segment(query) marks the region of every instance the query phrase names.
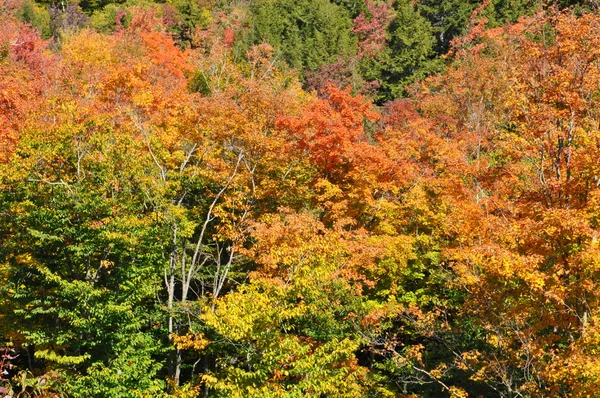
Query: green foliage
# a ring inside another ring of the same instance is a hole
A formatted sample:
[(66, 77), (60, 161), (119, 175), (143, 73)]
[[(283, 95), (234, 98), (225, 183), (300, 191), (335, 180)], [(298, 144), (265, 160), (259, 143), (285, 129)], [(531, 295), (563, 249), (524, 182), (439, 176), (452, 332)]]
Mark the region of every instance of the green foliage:
[(124, 27), (128, 26), (131, 19), (131, 14), (125, 10), (127, 9), (114, 4), (107, 4), (104, 8), (94, 11), (90, 18), (90, 25), (99, 32), (104, 32), (106, 33), (115, 31), (117, 22), (117, 16), (120, 16), (121, 20), (119, 21)]
[(193, 76), (189, 79), (188, 83), (188, 87), (189, 91), (195, 93), (199, 93), (205, 96), (211, 95), (210, 83), (205, 73), (201, 71), (196, 71)]
[(366, 11), (367, 8), (364, 0), (331, 0), (331, 2), (340, 6), (346, 9), (349, 13), (352, 18), (356, 18), (360, 13)]
[[(2, 293), (11, 300), (2, 304), (5, 328), (22, 336), (24, 343), (36, 347), (35, 357), (70, 381), (64, 388), (72, 396), (123, 396), (115, 386), (136, 396), (135, 391), (157, 391), (161, 384), (154, 379), (162, 365), (153, 358), (161, 349), (159, 335), (153, 327), (160, 318), (155, 298), (158, 287), (150, 282), (160, 267), (162, 246), (156, 241), (151, 224), (146, 222), (143, 208), (124, 189), (115, 194), (113, 183), (119, 174), (128, 175), (126, 170), (116, 170), (111, 162), (96, 162), (90, 157), (78, 158), (73, 155), (85, 145), (90, 151), (117, 161), (120, 151), (115, 146), (128, 144), (107, 139), (100, 133), (87, 141), (66, 139), (50, 142), (34, 137), (21, 147), (15, 166), (28, 177), (20, 182), (12, 181), (13, 190), (3, 192), (0, 201), (3, 207), (2, 220), (4, 227), (1, 252), (6, 261)], [(45, 152), (47, 165), (28, 169), (22, 159)], [(59, 182), (54, 184), (45, 180), (44, 175), (58, 162), (64, 166)], [(123, 188), (127, 186), (130, 177), (125, 177)], [(113, 391), (107, 394), (111, 382)], [(78, 377), (85, 372), (86, 378)], [(86, 385), (91, 387), (81, 390)]]
[(216, 345), (212, 349), (219, 349), (230, 354), (219, 359), (216, 370), (204, 376), (204, 380), (217, 396), (287, 397), (304, 396), (318, 397), (324, 394), (334, 397), (346, 397), (361, 396), (365, 393), (363, 378), (366, 370), (356, 364), (355, 353), (363, 342), (354, 322), (355, 316), (359, 318), (372, 306), (353, 295), (350, 287), (331, 280), (322, 265), (306, 263), (310, 270), (299, 270), (297, 277), (290, 285), (272, 285), (273, 281), (257, 281), (240, 291), (229, 295), (218, 305), (214, 314), (207, 309), (204, 318), (207, 326), (216, 332), (215, 340), (231, 341), (234, 345)]
[(114, 5), (124, 3), (128, 0), (79, 0), (79, 5), (82, 9), (88, 13), (91, 13), (95, 11), (100, 10), (109, 5)]
[(437, 55), (441, 55), (446, 53), (450, 47), (450, 41), (466, 31), (472, 12), (482, 2), (478, 0), (421, 0), (417, 3), (419, 12), (422, 16), (428, 20), (432, 27), (436, 38), (435, 50)]
[(521, 17), (533, 14), (540, 6), (539, 1), (533, 0), (493, 0), (489, 6), (482, 12), (482, 16), (488, 19), (486, 26), (489, 27), (497, 27), (516, 22)]
[(328, 0), (268, 0), (266, 1), (253, 1), (250, 6), (250, 21), (251, 33), (249, 39), (250, 43), (257, 44), (267, 42), (273, 46), (280, 57), (291, 66), (301, 71), (305, 69), (313, 70), (321, 65), (335, 62), (340, 58), (348, 57), (356, 52), (356, 41), (351, 34), (352, 21), (349, 12), (341, 6), (332, 3)]
[(388, 29), (388, 42), (381, 55), (371, 60), (366, 60), (363, 66), (365, 76), (367, 80), (380, 80), (381, 88), (377, 96), (377, 101), (382, 102), (407, 95), (406, 94), (405, 86), (441, 70), (442, 64), (439, 59), (435, 58), (435, 48), (436, 44), (435, 29), (429, 21), (419, 13), (412, 0), (399, 0), (394, 3), (395, 16)]
[(32, 0), (29, 0), (24, 2), (21, 9), (18, 14), (18, 16), (22, 21), (31, 25), (39, 31), (43, 39), (47, 39), (53, 35), (50, 28), (50, 16), (46, 8), (38, 5)]
[(188, 43), (191, 41), (193, 33), (197, 29), (205, 27), (211, 20), (211, 10), (212, 6), (210, 0), (171, 0), (166, 3), (172, 6), (177, 10), (177, 14), (173, 16), (174, 20), (171, 29), (175, 34), (178, 41)]
[(156, 342), (151, 335), (138, 333), (127, 336), (115, 357), (108, 362), (96, 362), (87, 368), (86, 376), (75, 376), (67, 375), (64, 384), (57, 388), (63, 391), (71, 397), (124, 398), (160, 397), (165, 396), (164, 391), (166, 383), (156, 377), (162, 365), (153, 358), (159, 352), (156, 348)]
[(87, 10), (90, 15), (90, 25), (99, 32), (107, 33), (111, 33), (115, 31), (117, 26), (117, 18), (119, 24), (122, 29), (127, 28), (132, 21), (132, 9), (141, 9), (150, 11), (154, 11), (157, 15), (161, 15), (162, 10), (159, 4), (152, 0), (126, 0), (119, 2), (112, 2), (102, 7), (98, 7)]

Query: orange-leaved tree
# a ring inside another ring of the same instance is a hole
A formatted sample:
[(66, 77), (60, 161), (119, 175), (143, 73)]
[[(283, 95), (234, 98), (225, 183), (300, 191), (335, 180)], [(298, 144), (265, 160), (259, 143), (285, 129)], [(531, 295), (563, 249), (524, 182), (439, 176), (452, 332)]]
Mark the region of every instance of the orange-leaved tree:
[(424, 116), (440, 146), (423, 158), (436, 183), (444, 187), (437, 198), (444, 200), (446, 213), (442, 259), (455, 273), (454, 285), (465, 293), (460, 320), (454, 326), (459, 333), (467, 331), (466, 325), (476, 325), (484, 336), (480, 343), (462, 352), (457, 345), (453, 348), (457, 367), (471, 373), (471, 379), (484, 382), (503, 396), (531, 396), (536, 395), (581, 396), (595, 390), (598, 378), (594, 357), (594, 347), (598, 303), (596, 254), (597, 222), (595, 214), (598, 180), (597, 145), (598, 30), (600, 26), (597, 15), (547, 12), (522, 20), (512, 26), (474, 33), (456, 49), (457, 63), (446, 75), (431, 79), (413, 95), (420, 116)]

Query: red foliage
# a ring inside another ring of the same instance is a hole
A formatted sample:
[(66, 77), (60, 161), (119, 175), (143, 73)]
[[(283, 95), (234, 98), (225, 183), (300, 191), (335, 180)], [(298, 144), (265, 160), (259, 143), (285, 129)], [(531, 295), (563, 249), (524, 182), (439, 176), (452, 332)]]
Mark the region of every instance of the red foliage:
[(383, 49), (386, 43), (386, 31), (388, 26), (392, 20), (394, 15), (392, 7), (392, 1), (376, 2), (369, 0), (365, 1), (368, 11), (367, 15), (363, 12), (354, 20), (353, 31), (359, 38), (359, 57), (373, 57)]
[(368, 137), (364, 129), (365, 120), (376, 121), (380, 116), (373, 111), (371, 104), (367, 102), (363, 96), (352, 97), (349, 89), (341, 89), (329, 84), (327, 99), (318, 99), (311, 103), (299, 118), (283, 118), (279, 120), (279, 127), (290, 131), (296, 139), (298, 148), (307, 151), (312, 161), (324, 175), (330, 176), (337, 175), (343, 175), (352, 162), (352, 146), (368, 142)]
[(227, 47), (232, 47), (235, 42), (235, 32), (230, 28), (226, 28), (224, 32), (223, 44)]

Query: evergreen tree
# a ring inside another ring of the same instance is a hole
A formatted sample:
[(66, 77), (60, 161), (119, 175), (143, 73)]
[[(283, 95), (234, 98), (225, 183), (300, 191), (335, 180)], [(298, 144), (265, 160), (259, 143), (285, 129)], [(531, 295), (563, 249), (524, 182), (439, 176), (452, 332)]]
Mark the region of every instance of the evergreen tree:
[(258, 44), (266, 41), (273, 46), (280, 57), (291, 66), (301, 71), (304, 69), (313, 70), (321, 65), (337, 61), (339, 57), (346, 57), (355, 53), (356, 40), (351, 35), (352, 20), (348, 10), (327, 0), (271, 0), (263, 1), (256, 0), (250, 5), (251, 43)]

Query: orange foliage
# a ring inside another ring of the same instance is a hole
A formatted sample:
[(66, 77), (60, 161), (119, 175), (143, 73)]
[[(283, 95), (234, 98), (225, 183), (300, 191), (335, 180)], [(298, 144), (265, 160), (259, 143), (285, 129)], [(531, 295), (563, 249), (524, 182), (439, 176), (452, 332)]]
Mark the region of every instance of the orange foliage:
[(2, 78), (0, 82), (0, 162), (6, 162), (10, 157), (19, 138), (19, 130), (25, 122), (26, 116), (36, 108), (40, 99), (44, 85), (48, 84), (48, 77), (44, 75), (44, 68), (48, 67), (52, 61), (44, 52), (46, 44), (40, 37), (38, 32), (30, 27), (10, 18), (5, 18), (0, 23), (0, 74)]
[[(597, 142), (600, 138), (597, 89), (600, 84), (600, 18), (592, 13), (577, 18), (569, 12), (547, 16), (541, 14), (506, 29), (488, 31), (478, 30), (463, 45), (457, 66), (443, 76), (429, 79), (412, 97), (415, 104), (405, 101), (390, 105), (386, 119), (390, 137), (399, 136), (407, 151), (401, 154), (437, 194), (429, 200), (437, 200), (447, 213), (441, 230), (447, 242), (444, 254), (457, 276), (456, 285), (466, 290), (469, 298), (463, 309), (465, 316), (474, 316), (489, 334), (489, 343), (498, 349), (494, 354), (479, 353), (474, 380), (499, 380), (503, 388), (519, 388), (522, 393), (537, 395), (581, 394), (581, 389), (573, 384), (573, 374), (578, 374), (589, 393), (600, 373), (593, 367), (582, 373), (582, 366), (594, 357), (590, 350), (577, 342), (581, 337), (591, 338), (590, 318), (598, 311), (598, 268), (595, 259), (598, 222), (594, 213), (598, 174)], [(567, 369), (559, 371), (554, 364), (561, 364)]]

